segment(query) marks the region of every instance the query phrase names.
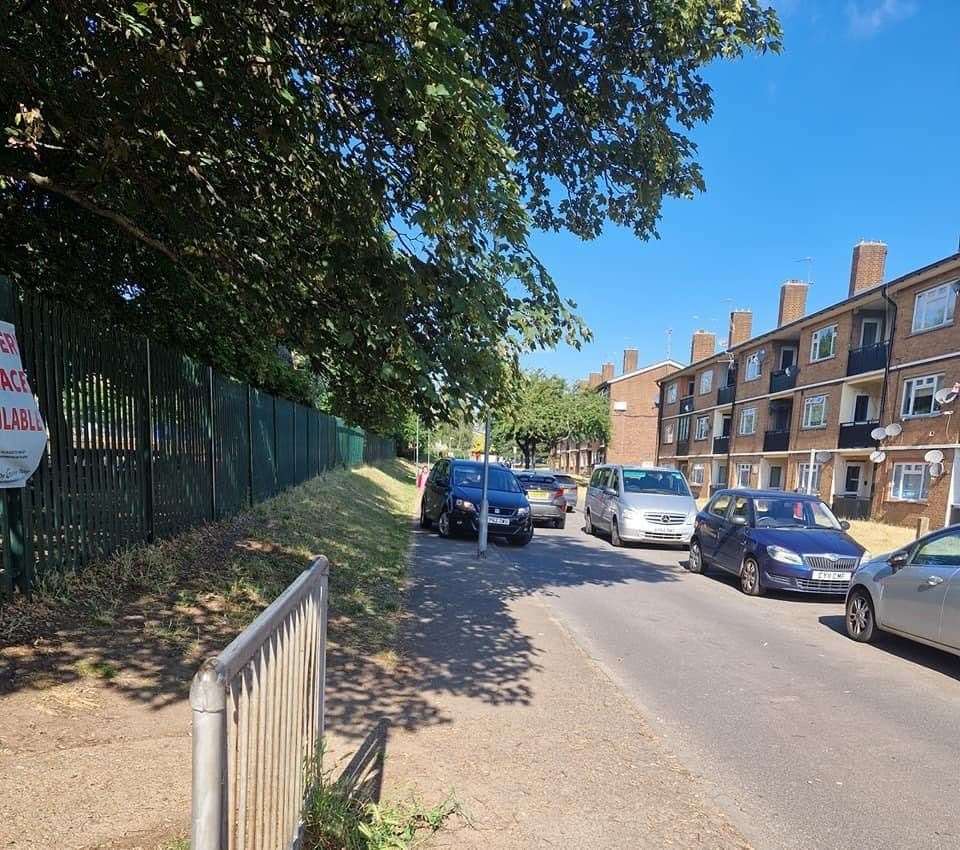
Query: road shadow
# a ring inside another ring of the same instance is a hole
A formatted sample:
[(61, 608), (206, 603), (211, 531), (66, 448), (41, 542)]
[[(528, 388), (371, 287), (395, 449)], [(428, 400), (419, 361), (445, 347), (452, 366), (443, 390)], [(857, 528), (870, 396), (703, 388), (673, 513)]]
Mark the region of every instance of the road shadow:
[[(886, 632), (881, 632), (869, 647), (918, 665), (957, 681), (960, 681), (960, 658), (948, 652)], [(845, 615), (825, 615), (818, 618), (820, 624), (849, 640), (845, 627)]]

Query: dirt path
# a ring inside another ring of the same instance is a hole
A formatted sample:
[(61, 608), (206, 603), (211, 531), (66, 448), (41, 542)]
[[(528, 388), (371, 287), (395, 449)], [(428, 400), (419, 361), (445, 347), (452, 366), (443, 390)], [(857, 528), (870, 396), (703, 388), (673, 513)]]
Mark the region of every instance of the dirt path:
[(347, 752), (382, 717), (389, 718), (384, 775), (385, 796), (399, 796), (414, 790), (430, 804), (453, 790), (470, 820), (436, 836), (430, 846), (493, 850), (563, 847), (592, 848), (704, 848), (736, 850), (749, 845), (706, 796), (697, 778), (684, 769), (655, 737), (631, 703), (553, 618), (529, 579), (512, 563), (510, 547), (495, 547), (484, 563), (473, 559), (475, 543), (443, 540), (418, 532), (412, 552), (414, 581), (409, 601), (409, 620), (401, 664), (391, 672), (357, 662), (349, 670), (330, 669), (328, 728), (337, 741), (333, 752)]

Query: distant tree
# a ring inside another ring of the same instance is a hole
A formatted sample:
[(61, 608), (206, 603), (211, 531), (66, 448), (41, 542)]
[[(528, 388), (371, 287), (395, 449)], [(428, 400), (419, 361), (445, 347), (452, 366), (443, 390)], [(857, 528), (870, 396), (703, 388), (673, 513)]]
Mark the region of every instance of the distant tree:
[[(88, 314), (132, 326), (238, 376), (312, 401), (321, 386), (331, 408), (362, 425), (394, 428), (412, 408), (430, 424), (499, 400), (523, 350), (586, 339), (587, 331), (528, 245), (532, 226), (594, 238), (607, 220), (629, 227), (641, 238), (653, 235), (664, 196), (688, 197), (704, 187), (689, 130), (712, 115), (712, 98), (701, 69), (716, 59), (780, 47), (778, 19), (755, 0), (674, 0), (670, 2), (499, 0), (274, 0), (268, 3), (224, 3), (213, 0), (10, 0), (0, 23), (0, 104), (5, 140), (0, 150), (0, 270), (25, 286), (68, 300)], [(278, 345), (305, 358), (301, 368), (277, 357)]]

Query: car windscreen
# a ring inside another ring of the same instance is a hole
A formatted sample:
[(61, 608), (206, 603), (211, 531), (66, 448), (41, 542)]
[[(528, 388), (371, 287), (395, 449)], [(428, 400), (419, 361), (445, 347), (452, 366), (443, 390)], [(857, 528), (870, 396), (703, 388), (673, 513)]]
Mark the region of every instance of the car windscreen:
[[(513, 473), (505, 469), (491, 466), (488, 470), (488, 487), (490, 491), (509, 492), (521, 492)], [(482, 489), (483, 483), (483, 467), (454, 467), (454, 486)]]
[(793, 498), (786, 495), (782, 497), (759, 497), (754, 500), (755, 524), (758, 528), (814, 528), (836, 530), (840, 529), (840, 524), (826, 504), (815, 500)]
[(683, 476), (679, 472), (667, 470), (634, 470), (624, 469), (622, 473), (624, 490), (627, 493), (645, 493), (687, 496), (691, 495)]

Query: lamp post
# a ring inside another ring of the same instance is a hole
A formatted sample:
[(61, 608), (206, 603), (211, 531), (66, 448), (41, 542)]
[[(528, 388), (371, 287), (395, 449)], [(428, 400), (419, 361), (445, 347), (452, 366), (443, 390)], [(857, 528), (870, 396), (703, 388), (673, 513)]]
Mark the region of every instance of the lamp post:
[(485, 558), (486, 554), (488, 537), (487, 531), (488, 511), (488, 483), (489, 461), (490, 418), (488, 413), (485, 419), (484, 432), (483, 463), (482, 493), (479, 517), (478, 546), (478, 557)]

